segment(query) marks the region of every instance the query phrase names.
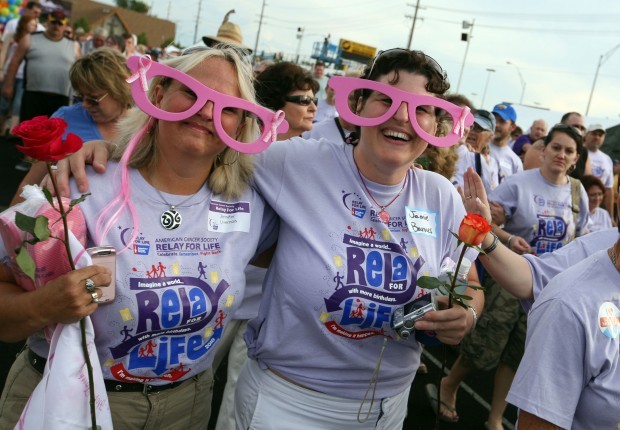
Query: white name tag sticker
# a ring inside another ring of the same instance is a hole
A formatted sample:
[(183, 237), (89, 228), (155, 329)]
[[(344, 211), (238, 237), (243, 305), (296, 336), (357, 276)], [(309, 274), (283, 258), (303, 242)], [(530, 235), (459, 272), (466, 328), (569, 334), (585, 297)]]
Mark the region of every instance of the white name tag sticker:
[(212, 232), (226, 233), (231, 232), (249, 232), (251, 221), (251, 210), (249, 202), (236, 202), (232, 203), (215, 201), (211, 201), (209, 205), (208, 226), (208, 230)]
[(413, 234), (421, 234), (433, 237), (436, 237), (437, 219), (438, 212), (419, 209), (410, 207), (406, 207), (406, 222), (408, 230)]

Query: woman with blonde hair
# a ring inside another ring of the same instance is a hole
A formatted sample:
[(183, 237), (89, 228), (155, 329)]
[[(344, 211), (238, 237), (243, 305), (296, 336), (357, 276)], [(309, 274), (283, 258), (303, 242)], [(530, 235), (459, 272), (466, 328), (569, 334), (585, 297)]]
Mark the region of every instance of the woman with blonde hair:
[[(203, 428), (209, 420), (213, 381), (212, 362), (225, 326), (245, 295), (244, 269), (257, 252), (258, 244), (270, 245), (275, 218), (249, 183), (254, 168), (251, 155), (239, 153), (233, 147), (248, 153), (260, 151), (271, 143), (280, 122), (274, 113), (254, 104), (251, 68), (232, 47), (191, 51), (164, 64), (133, 56), (129, 61), (134, 98), (142, 110), (134, 109), (120, 122), (113, 159), (104, 175), (88, 170), (92, 193), (80, 206), (86, 221), (89, 246), (111, 245), (117, 250), (116, 277), (100, 266), (90, 266), (69, 273), (30, 293), (19, 289), (9, 268), (0, 265), (0, 340), (13, 342), (28, 337), (28, 347), (13, 364), (0, 403), (0, 428), (12, 428), (41, 375), (49, 346), (39, 331), (52, 322), (74, 322), (89, 314), (94, 325), (96, 346), (109, 399), (114, 427), (126, 429)], [(116, 288), (115, 301), (103, 303), (99, 300), (105, 288)], [(257, 117), (266, 127), (259, 132)], [(73, 184), (71, 195), (80, 195)]]
[[(52, 118), (62, 118), (69, 124), (65, 133), (74, 133), (85, 141), (99, 140), (114, 141), (117, 137), (119, 121), (128, 113), (133, 104), (130, 88), (125, 81), (130, 75), (129, 70), (126, 65), (126, 58), (118, 52), (110, 48), (99, 48), (79, 59), (73, 64), (69, 72), (69, 76), (74, 93), (74, 105), (62, 107), (53, 114)], [(11, 204), (21, 201), (20, 192), (24, 185), (40, 183), (47, 171), (44, 163), (35, 163), (21, 182)]]

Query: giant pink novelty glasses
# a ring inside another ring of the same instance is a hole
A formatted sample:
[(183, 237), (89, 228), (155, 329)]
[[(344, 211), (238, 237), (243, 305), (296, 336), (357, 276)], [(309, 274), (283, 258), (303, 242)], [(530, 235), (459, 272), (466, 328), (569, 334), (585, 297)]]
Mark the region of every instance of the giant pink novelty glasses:
[[(474, 119), (468, 107), (462, 108), (444, 100), (433, 96), (413, 94), (396, 88), (387, 84), (371, 80), (338, 76), (333, 76), (329, 82), (329, 86), (336, 92), (335, 105), (340, 116), (347, 122), (360, 126), (376, 126), (384, 123), (395, 114), (402, 103), (406, 101), (411, 124), (414, 130), (423, 140), (435, 146), (445, 147), (454, 145), (463, 135), (465, 127), (473, 124)], [(349, 95), (357, 90), (371, 90), (378, 93), (378, 97), (386, 106), (385, 111), (380, 111), (376, 117), (365, 117), (352, 112), (349, 106)], [(450, 130), (446, 136), (434, 136), (423, 129), (418, 122), (418, 115), (428, 115), (430, 114), (442, 120), (440, 122), (449, 124)]]
[[(220, 93), (210, 88), (183, 72), (152, 60), (149, 56), (144, 56), (131, 56), (127, 61), (127, 65), (134, 74), (126, 80), (131, 84), (132, 95), (138, 107), (147, 114), (155, 118), (167, 121), (180, 121), (188, 118), (197, 113), (209, 101), (213, 101), (213, 121), (216, 132), (220, 139), (228, 146), (242, 153), (254, 154), (264, 150), (277, 139), (277, 133), (285, 133), (288, 129), (288, 124), (284, 119), (284, 111), (275, 112), (240, 98)], [(183, 112), (169, 112), (161, 109), (153, 104), (148, 98), (148, 80), (155, 76), (164, 76), (177, 81), (185, 86), (195, 94), (196, 99), (192, 106)], [(222, 111), (231, 109), (240, 110), (244, 116), (256, 119), (262, 136), (252, 142), (241, 142), (233, 138), (226, 133), (222, 125)]]

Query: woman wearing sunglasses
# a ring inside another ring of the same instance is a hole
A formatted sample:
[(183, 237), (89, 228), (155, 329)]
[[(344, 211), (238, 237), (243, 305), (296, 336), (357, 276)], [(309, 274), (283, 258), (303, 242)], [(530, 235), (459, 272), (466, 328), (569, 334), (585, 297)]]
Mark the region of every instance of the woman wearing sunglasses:
[[(277, 250), (268, 271), (258, 317), (250, 322), (245, 336), (250, 357), (240, 375), (235, 399), (237, 428), (299, 428), (400, 428), (404, 420), (409, 389), (420, 359), (421, 347), (416, 339), (400, 339), (391, 327), (391, 313), (425, 293), (415, 285), (419, 273), (437, 274), (446, 257), (456, 258), (451, 230), (456, 231), (465, 213), (461, 198), (449, 181), (435, 173), (411, 168), (412, 163), (428, 145), (452, 146), (474, 119), (468, 111), (436, 97), (449, 89), (445, 74), (433, 59), (420, 52), (397, 49), (380, 53), (360, 79), (335, 77), (329, 83), (336, 92), (336, 105), (342, 118), (361, 127), (354, 145), (297, 138), (273, 143), (267, 151), (257, 156), (254, 186), (281, 218)], [(417, 334), (433, 330), (441, 341), (455, 345), (471, 330), (482, 307), (482, 293), (470, 291), (472, 309), (457, 307), (430, 312), (416, 324)], [(75, 157), (75, 181), (84, 189), (87, 183), (80, 170), (87, 152), (99, 162), (105, 161), (105, 151), (91, 145)], [(358, 100), (351, 111), (347, 105), (351, 91)], [(473, 269), (468, 280), (478, 282)], [(439, 297), (439, 307), (445, 307), (447, 301)], [(467, 257), (474, 260), (476, 252), (470, 252)]]
[[(39, 379), (49, 347), (39, 330), (51, 322), (72, 322), (90, 314), (115, 429), (203, 429), (209, 419), (213, 380), (211, 366), (222, 332), (243, 299), (245, 285), (244, 270), (261, 244), (267, 246), (276, 221), (258, 194), (249, 185), (253, 162), (248, 154), (265, 149), (286, 126), (280, 116), (255, 104), (251, 83), (252, 69), (233, 48), (203, 49), (161, 64), (144, 57), (132, 57), (126, 62), (131, 71), (132, 93), (138, 106), (120, 122), (114, 153), (105, 173), (88, 172), (92, 193), (80, 206), (87, 223), (88, 246), (112, 245), (117, 252), (115, 285), (116, 297), (113, 302), (100, 302), (101, 295), (111, 282), (110, 272), (99, 266), (90, 266), (69, 273), (30, 293), (19, 289), (8, 266), (0, 266), (0, 339), (14, 342), (28, 337), (28, 348), (14, 363), (0, 403), (0, 428), (12, 428)], [(80, 90), (106, 102), (101, 93), (79, 86)], [(80, 193), (73, 187), (71, 194), (75, 197)]]
[[(109, 48), (100, 48), (77, 60), (70, 69), (69, 76), (74, 93), (74, 104), (59, 109), (51, 116), (64, 119), (68, 123), (67, 133), (74, 133), (85, 141), (101, 140), (114, 141), (117, 135), (119, 122), (127, 113), (133, 104), (130, 90), (125, 81), (130, 74), (125, 64), (126, 58), (118, 52)], [(40, 183), (43, 177), (48, 173), (44, 163), (36, 163), (22, 181), (11, 203), (21, 202), (20, 192), (24, 185)]]
[(279, 135), (278, 139), (283, 140), (293, 137), (298, 137), (304, 132), (311, 130), (313, 122), (317, 109), (317, 99), (315, 95), (319, 89), (319, 85), (309, 72), (297, 65), (287, 62), (283, 62), (269, 66), (256, 78), (255, 85), (258, 103), (270, 109), (284, 111), (286, 119), (289, 125), (289, 131), (284, 135)]

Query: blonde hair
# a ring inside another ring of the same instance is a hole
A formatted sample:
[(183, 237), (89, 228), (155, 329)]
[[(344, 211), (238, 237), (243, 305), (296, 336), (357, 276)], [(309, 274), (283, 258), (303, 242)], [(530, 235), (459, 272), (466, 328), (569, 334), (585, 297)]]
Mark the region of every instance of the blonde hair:
[(102, 90), (109, 94), (113, 99), (122, 105), (124, 109), (130, 108), (133, 104), (130, 87), (124, 80), (130, 76), (130, 72), (126, 65), (126, 58), (119, 52), (110, 48), (101, 47), (91, 52), (87, 55), (77, 60), (71, 67), (69, 74), (72, 87), (79, 92), (81, 89), (98, 90)]
[[(143, 128), (147, 126), (148, 131), (141, 137), (129, 159), (128, 165), (134, 168), (153, 168), (157, 162), (157, 121), (138, 109), (135, 109), (119, 122), (119, 131), (118, 144), (111, 157), (116, 160), (120, 159), (132, 138)], [(239, 197), (247, 187), (252, 176), (253, 170), (253, 156), (246, 154), (238, 153), (227, 146), (218, 156), (215, 163), (211, 166), (205, 166), (210, 172), (208, 179), (208, 185), (214, 195), (219, 194), (228, 199)], [(221, 58), (229, 62), (236, 71), (241, 97), (256, 104), (252, 79), (253, 75), (251, 66), (240, 57), (238, 50), (228, 45), (219, 44), (216, 48), (192, 49), (190, 53), (169, 59), (162, 63), (186, 73), (193, 69), (209, 58)], [(239, 134), (235, 137), (238, 141), (251, 142), (260, 135), (255, 118), (245, 117), (239, 129)], [(158, 76), (152, 80), (148, 94), (149, 100), (154, 101), (155, 97), (155, 88), (159, 85), (165, 89), (172, 83), (170, 78)]]

